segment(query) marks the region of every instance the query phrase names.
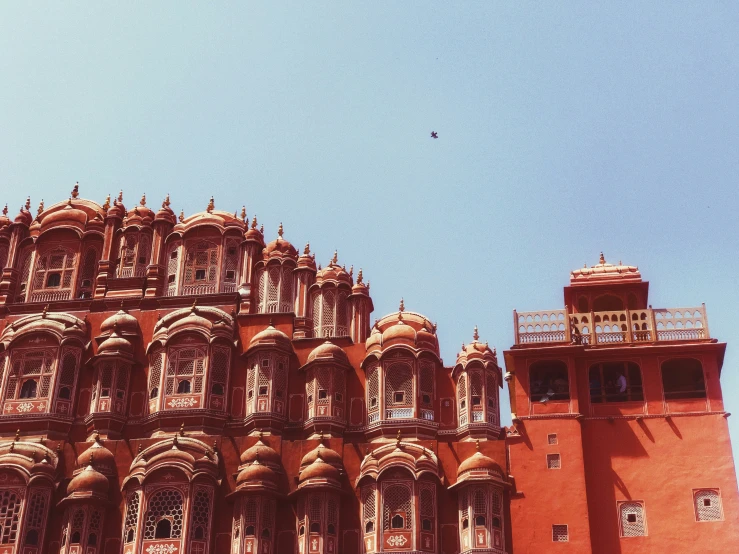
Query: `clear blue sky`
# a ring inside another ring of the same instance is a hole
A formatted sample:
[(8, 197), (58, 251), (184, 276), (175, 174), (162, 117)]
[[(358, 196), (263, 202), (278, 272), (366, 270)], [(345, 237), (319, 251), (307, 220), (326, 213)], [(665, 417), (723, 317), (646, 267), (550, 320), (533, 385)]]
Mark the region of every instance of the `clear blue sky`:
[(362, 269), (371, 283), (377, 317), (396, 309), (398, 301), (438, 322), (444, 362), (452, 364), (461, 342), (470, 340), (473, 326), (501, 352), (513, 343), (512, 310), (559, 308), (570, 269), (596, 263), (601, 249), (609, 260), (638, 265), (651, 285), (651, 303), (658, 308), (707, 304), (711, 333), (729, 344), (722, 378), (735, 448), (739, 445), (738, 348), (739, 344), (739, 247), (737, 175), (739, 171), (739, 5), (735, 2), (636, 2), (546, 2), (224, 3), (196, 6), (179, 3), (0, 3), (0, 201), (9, 203), (12, 216), (30, 193), (33, 205), (63, 200), (77, 180), (83, 196), (99, 201), (123, 188), (126, 204), (133, 205), (144, 192), (155, 207), (169, 191), (174, 210), (201, 211), (212, 193), (218, 208), (256, 213), (271, 238), (282, 220), (286, 237), (300, 248), (308, 241), (324, 265), (338, 248), (340, 261)]

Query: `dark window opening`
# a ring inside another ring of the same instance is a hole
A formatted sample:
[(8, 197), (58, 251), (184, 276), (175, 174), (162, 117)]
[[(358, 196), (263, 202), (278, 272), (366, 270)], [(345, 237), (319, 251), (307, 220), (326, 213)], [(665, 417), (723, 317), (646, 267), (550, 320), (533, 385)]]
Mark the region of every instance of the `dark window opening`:
[(23, 383), (21, 389), (19, 398), (37, 398), (37, 384), (35, 380), (29, 379)]
[[(109, 397), (110, 395), (110, 389), (109, 389), (106, 388), (101, 390), (101, 397)], [(61, 390), (60, 392), (60, 397), (61, 395)]]
[(178, 255), (178, 251), (176, 249), (171, 252), (170, 257), (172, 259), (176, 259)]
[(227, 270), (226, 273), (226, 279), (229, 280), (234, 280), (235, 278), (235, 271), (233, 270)]
[(60, 388), (59, 393), (59, 398), (62, 399), (69, 400), (71, 397), (71, 391), (69, 387), (64, 386)]
[(261, 364), (263, 368), (264, 367), (269, 367), (269, 359), (264, 359)]
[(155, 530), (155, 539), (167, 539), (171, 538), (171, 522), (167, 519), (162, 519), (157, 522)]
[(460, 405), (460, 409), (465, 409), (466, 407), (466, 400), (461, 400)]
[(501, 527), (501, 523), (499, 518), (498, 517), (494, 517), (492, 521), (492, 524), (494, 528), (499, 528)]
[(177, 393), (180, 394), (187, 394), (191, 392), (191, 384), (189, 380), (181, 380), (178, 384)]
[(372, 397), (370, 400), (370, 406), (374, 408), (375, 406), (376, 408), (377, 404), (378, 401), (376, 397)]
[(318, 399), (326, 399), (328, 395), (327, 391), (325, 390), (319, 389), (318, 394)]
[(583, 296), (582, 296), (578, 298), (578, 313), (586, 313), (590, 311), (589, 309), (589, 305), (587, 297)]
[(37, 545), (38, 543), (38, 531), (34, 529), (32, 529), (27, 532), (25, 540), (25, 544), (28, 545)]
[(88, 543), (87, 541), (88, 546), (95, 546), (97, 542), (97, 536), (95, 533), (91, 533), (88, 537)]
[(83, 279), (81, 283), (81, 286), (84, 287), (90, 287), (91, 285), (91, 280), (89, 279)]
[(73, 544), (79, 544), (81, 536), (79, 531), (75, 531), (71, 536), (70, 543)]
[(249, 390), (248, 393), (248, 398), (251, 399), (253, 398), (254, 391), (253, 390)]
[(426, 394), (423, 394), (422, 397), (422, 402), (427, 405), (430, 405), (431, 403), (431, 399), (430, 395)]
[(138, 259), (138, 263), (141, 264), (145, 264), (146, 262), (146, 258), (144, 256), (140, 256)]
[(493, 398), (488, 398), (488, 407), (493, 408), (495, 407), (495, 402)]
[(248, 536), (254, 536), (255, 534), (255, 527), (252, 525), (248, 526), (247, 526), (245, 530), (245, 535)]
[(605, 362), (592, 365), (589, 371), (589, 379), (590, 397), (592, 403), (624, 402), (629, 401), (643, 401), (643, 389), (640, 368), (635, 362)]
[(223, 395), (224, 393), (224, 388), (223, 384), (217, 383), (213, 383), (211, 390), (212, 394), (219, 395)]
[(568, 371), (567, 366), (564, 362), (556, 360), (545, 360), (533, 363), (530, 367), (530, 397), (532, 402), (540, 402), (545, 403), (551, 400), (569, 400), (570, 397), (569, 392)]
[(485, 526), (486, 520), (485, 516), (475, 516), (475, 524), (478, 528), (479, 527)]
[(665, 361), (662, 365), (662, 380), (665, 399), (673, 399), (705, 398), (706, 394), (703, 369), (700, 361), (690, 358), (682, 358)]
[(312, 403), (313, 401), (313, 395), (308, 395), (308, 403)]
[(116, 397), (119, 399), (123, 399), (125, 394), (125, 391), (121, 390), (118, 390), (116, 393)]
[(195, 272), (195, 279), (196, 281), (205, 280), (206, 278), (206, 270), (204, 269), (196, 269)]
[(431, 531), (432, 529), (432, 524), (430, 519), (426, 518), (422, 520), (422, 530), (427, 531)]
[(278, 398), (281, 398), (283, 395), (283, 391), (281, 389), (277, 389), (275, 392), (275, 396)]
[(633, 513), (629, 513), (628, 515), (627, 513), (627, 522), (630, 523), (636, 523), (637, 521), (637, 515)]
[(176, 276), (173, 274), (172, 274), (168, 276), (168, 284), (173, 284), (175, 281)]
[(204, 537), (204, 529), (202, 526), (198, 526), (195, 528), (194, 537), (196, 539), (203, 539)]
[(237, 250), (233, 247), (229, 247), (227, 253), (228, 251), (228, 255), (235, 255), (236, 251)]
[(466, 517), (462, 522), (462, 528), (464, 529), (468, 529), (469, 525), (469, 521)]
[(624, 304), (622, 299), (613, 295), (604, 295), (595, 299), (593, 303), (593, 312), (616, 311), (622, 311), (624, 308)]
[(403, 516), (397, 514), (391, 518), (391, 528), (394, 529), (400, 529), (404, 528), (404, 520)]
[(372, 521), (368, 521), (366, 524), (365, 529), (365, 533), (370, 533), (374, 532), (374, 522)]
[(259, 389), (259, 395), (267, 395), (268, 393), (268, 387), (266, 386), (260, 386)]
[(336, 533), (335, 525), (333, 524), (328, 524), (327, 529), (327, 533), (330, 535), (335, 535)]
[(299, 536), (303, 536), (305, 533), (305, 527), (301, 525), (299, 529)]
[(404, 401), (404, 395), (405, 393), (401, 391), (396, 391), (393, 396), (395, 404), (396, 403), (403, 403)]
[(337, 402), (341, 402), (343, 401), (343, 397), (342, 393), (337, 393), (339, 392), (335, 393), (335, 401)]
[(480, 396), (473, 396), (471, 397), (472, 405), (474, 406), (478, 406), (481, 404), (481, 400)]
[(153, 399), (157, 397), (158, 395), (158, 387), (153, 387), (150, 393), (150, 399)]
[(264, 538), (268, 538), (270, 537), (270, 533), (269, 529), (265, 528), (262, 532), (262, 537)]
[(56, 287), (59, 287), (61, 283), (61, 274), (59, 273), (50, 273), (47, 278), (46, 288)]
[(706, 507), (710, 507), (711, 505), (711, 501), (709, 498), (705, 498), (703, 501), (703, 505)]
[(134, 531), (133, 529), (129, 529), (126, 538), (126, 543), (128, 543), (133, 542), (134, 538)]
[(310, 524), (310, 533), (320, 533), (320, 525), (318, 522), (314, 522)]

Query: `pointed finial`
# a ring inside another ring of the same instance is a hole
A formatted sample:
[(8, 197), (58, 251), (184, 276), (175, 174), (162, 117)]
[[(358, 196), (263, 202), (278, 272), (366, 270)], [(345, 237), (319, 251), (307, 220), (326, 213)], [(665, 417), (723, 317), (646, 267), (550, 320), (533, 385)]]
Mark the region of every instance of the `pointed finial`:
[(17, 429), (16, 432), (14, 441), (19, 441), (20, 439), (20, 429)]
[(179, 445), (178, 439), (178, 435), (176, 433), (173, 438), (173, 449), (177, 449)]
[(405, 311), (404, 300), (405, 299), (401, 298), (399, 306), (399, 312), (403, 312)]
[(601, 252), (600, 255), (599, 263), (602, 265), (606, 263), (603, 252)]
[(170, 196), (168, 192), (162, 204), (162, 208), (168, 208), (170, 205)]
[(146, 194), (144, 193), (141, 198), (140, 203), (141, 206), (146, 206)]
[(278, 238), (281, 239), (282, 239), (284, 231), (282, 222), (280, 222), (278, 229)]
[(38, 206), (37, 215), (39, 215), (43, 212), (44, 208), (44, 203), (43, 198)]
[(185, 436), (185, 432), (184, 430), (185, 426), (184, 422), (182, 422), (180, 427), (179, 434), (181, 436)]
[(92, 451), (90, 454), (89, 465), (91, 465), (92, 467), (94, 460), (94, 454)]
[(257, 216), (256, 213), (253, 217), (251, 225), (251, 229), (256, 229), (257, 227)]
[(371, 286), (371, 284), (369, 280), (367, 282), (367, 289), (369, 290)]
[(320, 439), (320, 444), (323, 445), (324, 439), (324, 433), (325, 432), (321, 431), (319, 441)]
[(306, 243), (303, 253), (306, 257), (307, 256), (310, 254), (310, 244), (308, 243)]
[(98, 431), (95, 431), (94, 440), (94, 442), (99, 444), (101, 443), (100, 434)]
[(104, 211), (106, 214), (110, 207), (110, 194), (108, 194), (106, 198), (106, 200), (102, 207)]
[(13, 441), (10, 446), (9, 451), (10, 453), (14, 452), (15, 442), (16, 441)]
[(122, 203), (123, 199), (123, 194), (122, 190), (123, 189), (119, 190), (119, 194), (117, 200), (118, 203)]
[(246, 222), (247, 220), (247, 215), (246, 211), (245, 206), (242, 206), (241, 213), (241, 218), (243, 222)]
[(478, 439), (476, 439), (476, 451), (479, 452), (480, 450), (480, 440)]
[(211, 196), (207, 207), (207, 212), (210, 213), (214, 210), (215, 207), (214, 202), (214, 198), (215, 197)]
[(361, 268), (360, 267), (358, 274), (356, 282), (358, 284), (362, 284), (363, 282), (363, 273)]
[(349, 274), (351, 278), (353, 275), (353, 266), (354, 265), (350, 266)]
[(213, 445), (212, 449), (214, 453), (217, 453), (218, 451), (218, 446), (217, 439), (214, 439), (213, 444)]
[(143, 444), (140, 442), (139, 441), (137, 453), (140, 454), (143, 450)]
[(320, 271), (322, 268), (321, 264), (319, 262), (317, 270)]
[(338, 253), (336, 249), (335, 251), (332, 258), (330, 263), (333, 265), (337, 264), (338, 260)]
[(396, 438), (396, 446), (399, 447), (401, 442), (401, 432), (402, 431), (398, 430)]
[(179, 215), (179, 221), (182, 222), (183, 222), (185, 218), (184, 214), (184, 210), (181, 210), (180, 214)]
[(263, 431), (261, 430), (260, 429), (258, 436), (259, 440), (261, 441), (264, 435)]
[(263, 223), (260, 227), (260, 234), (264, 235), (264, 226)]
[(622, 259), (621, 261), (620, 259), (618, 265), (620, 266), (624, 265), (622, 263)]
[(42, 314), (42, 318), (46, 318), (48, 311), (49, 307), (48, 303), (43, 309)]
[(30, 196), (28, 196), (25, 205), (25, 209), (27, 212), (30, 208), (31, 204)]
[(478, 328), (476, 325), (474, 328), (473, 336), (473, 340), (476, 342), (477, 342), (479, 338)]
[(79, 195), (79, 184), (80, 183), (76, 182), (71, 193), (72, 198), (76, 199)]
[(8, 207), (7, 203), (6, 203), (2, 211), (3, 215), (6, 216), (7, 216), (8, 211)]
[[(194, 312), (196, 310), (197, 304), (197, 298), (195, 298), (191, 307), (191, 312)], [(184, 426), (184, 423), (183, 424)]]

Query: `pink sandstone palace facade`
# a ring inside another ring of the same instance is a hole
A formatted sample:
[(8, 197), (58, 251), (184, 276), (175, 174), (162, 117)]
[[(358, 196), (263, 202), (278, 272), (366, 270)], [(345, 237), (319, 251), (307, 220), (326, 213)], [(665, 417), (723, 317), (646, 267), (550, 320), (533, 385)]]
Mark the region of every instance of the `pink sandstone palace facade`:
[[(373, 321), (369, 282), (334, 258), (322, 268), (306, 246), (302, 254), (279, 233), (269, 241), (255, 219), (215, 209), (213, 198), (203, 213), (176, 216), (166, 199), (158, 211), (147, 207), (145, 198), (128, 210), (120, 197), (102, 204), (82, 199), (76, 186), (69, 199), (31, 214), (30, 200), (12, 220), (4, 210), (0, 225), (0, 554), (352, 554), (384, 552), (457, 554), (737, 552), (739, 499), (720, 381), (725, 345), (710, 337), (705, 307), (657, 309), (648, 305), (648, 286), (636, 267), (605, 262), (571, 272), (562, 309), (514, 314), (515, 343), (505, 354), (505, 372), (494, 349), (474, 335), (450, 366), (441, 362), (435, 323), (404, 308)], [(501, 426), (499, 398), (507, 380), (513, 424)]]

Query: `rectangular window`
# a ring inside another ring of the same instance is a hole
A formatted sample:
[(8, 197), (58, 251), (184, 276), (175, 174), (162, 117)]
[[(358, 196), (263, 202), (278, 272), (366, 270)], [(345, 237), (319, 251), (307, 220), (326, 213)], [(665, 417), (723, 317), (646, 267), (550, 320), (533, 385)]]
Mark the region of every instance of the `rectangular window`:
[(205, 280), (206, 277), (206, 273), (205, 269), (197, 269), (195, 272), (195, 279), (196, 281), (201, 280)]
[(548, 444), (551, 445), (556, 445), (558, 444), (558, 440), (556, 432), (551, 434), (548, 434)]
[(268, 387), (266, 386), (260, 386), (259, 389), (259, 395), (267, 395), (268, 391)]
[(396, 391), (394, 394), (394, 401), (396, 404), (405, 402), (404, 401), (404, 392), (400, 391)]
[(319, 389), (318, 394), (318, 399), (326, 399), (328, 395), (326, 390)]
[(341, 402), (343, 401), (343, 397), (342, 393), (337, 393), (339, 392), (335, 393), (335, 401), (337, 402)]
[(643, 501), (628, 501), (626, 502), (619, 502), (618, 506), (620, 518), (620, 537), (629, 537), (646, 536), (646, 528), (644, 506)]
[(547, 454), (546, 458), (547, 462), (547, 469), (561, 469), (561, 463), (560, 454)]
[(556, 524), (552, 526), (552, 542), (569, 542), (568, 529), (568, 525), (564, 524)]
[(714, 489), (701, 489), (694, 491), (694, 501), (695, 505), (696, 521), (719, 521), (723, 519), (721, 498), (718, 490)]

